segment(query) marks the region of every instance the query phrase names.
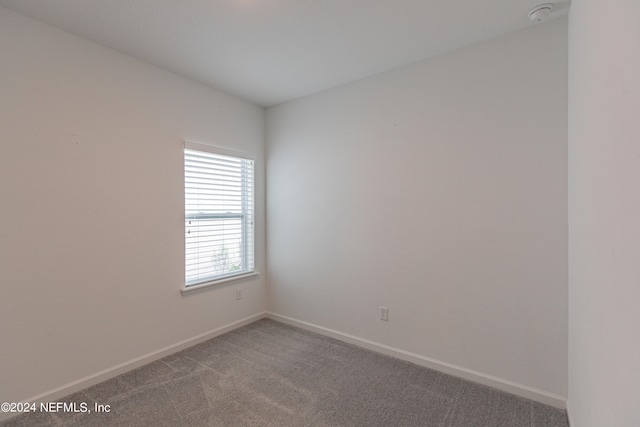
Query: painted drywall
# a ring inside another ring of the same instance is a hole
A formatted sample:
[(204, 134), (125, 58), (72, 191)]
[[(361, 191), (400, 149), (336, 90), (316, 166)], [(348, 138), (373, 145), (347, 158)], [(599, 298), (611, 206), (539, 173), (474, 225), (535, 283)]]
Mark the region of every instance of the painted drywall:
[[(275, 314), (385, 345), (546, 393), (567, 396), (567, 21), (561, 19), (285, 104), (267, 109), (267, 161), (268, 309)], [(389, 322), (379, 320), (379, 306), (389, 307)]]
[[(264, 111), (254, 105), (190, 81), (0, 7), (0, 343), (0, 401), (22, 401), (184, 341), (264, 311), (265, 307), (264, 277), (184, 297), (178, 291), (184, 284), (183, 139), (222, 146), (256, 155), (256, 177), (264, 176)], [(256, 198), (257, 270), (264, 272), (264, 179), (257, 179)], [(234, 289), (242, 286), (244, 298), (236, 302)]]
[(569, 413), (572, 425), (580, 427), (601, 426), (631, 427), (640, 425), (640, 215), (640, 29), (637, 19), (640, 14), (640, 3), (636, 0), (620, 0), (612, 4), (603, 0), (581, 0), (573, 3), (569, 23), (569, 270)]

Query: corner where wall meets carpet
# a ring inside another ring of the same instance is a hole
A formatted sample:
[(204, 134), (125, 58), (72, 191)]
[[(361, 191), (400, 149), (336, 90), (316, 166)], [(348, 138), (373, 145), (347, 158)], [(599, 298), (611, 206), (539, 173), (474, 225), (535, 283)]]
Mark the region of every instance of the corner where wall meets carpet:
[(90, 426), (143, 425), (166, 426), (188, 425), (193, 426), (440, 426), (522, 426), (567, 427), (564, 411), (469, 381), (384, 355), (319, 334), (268, 319), (262, 319), (68, 396), (61, 400), (93, 408), (95, 404), (109, 406), (110, 412), (66, 412), (25, 414), (6, 421), (2, 426)]

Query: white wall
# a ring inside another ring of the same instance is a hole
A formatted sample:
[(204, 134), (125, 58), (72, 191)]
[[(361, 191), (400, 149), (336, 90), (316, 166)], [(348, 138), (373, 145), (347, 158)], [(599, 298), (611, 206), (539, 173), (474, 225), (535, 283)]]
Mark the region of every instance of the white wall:
[[(239, 320), (265, 311), (264, 277), (183, 298), (179, 291), (184, 281), (183, 228), (183, 176), (182, 139), (220, 145), (257, 155), (257, 177), (263, 176), (263, 109), (197, 84), (85, 40), (0, 8), (0, 346), (0, 401), (22, 401)], [(264, 273), (264, 187), (257, 184), (257, 268)], [(245, 299), (236, 303), (233, 290), (242, 285)]]
[[(567, 396), (567, 21), (561, 19), (273, 108), (267, 109), (267, 209), (269, 310), (274, 313), (409, 352), (557, 396)], [(378, 306), (389, 306), (389, 323), (378, 320)]]
[(621, 0), (613, 3), (603, 0), (581, 0), (571, 4), (569, 38), (570, 53), (569, 62), (569, 259), (570, 263), (569, 286), (569, 412), (573, 427), (602, 426), (630, 427), (640, 425), (640, 55), (640, 3), (636, 0)]

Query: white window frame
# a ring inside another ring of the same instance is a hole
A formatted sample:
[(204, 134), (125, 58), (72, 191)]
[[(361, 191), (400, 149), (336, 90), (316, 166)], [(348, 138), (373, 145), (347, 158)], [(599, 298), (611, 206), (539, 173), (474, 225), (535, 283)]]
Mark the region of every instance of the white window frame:
[(215, 213), (204, 212), (196, 218), (242, 218), (242, 258), (245, 263), (244, 268), (238, 272), (223, 273), (214, 277), (206, 277), (201, 280), (195, 280), (187, 281), (187, 255), (186, 251), (189, 215), (187, 214), (186, 167), (183, 173), (183, 188), (185, 192), (185, 203), (184, 207), (185, 217), (185, 244), (184, 249), (185, 263), (184, 286), (181, 290), (182, 294), (256, 276), (259, 274), (255, 269), (255, 157), (241, 152), (220, 147), (188, 141), (184, 141), (183, 162), (186, 163), (187, 155), (187, 150), (196, 151), (227, 157), (238, 160), (247, 160), (251, 162), (252, 172), (252, 178), (249, 189), (250, 195), (242, 194), (242, 207), (241, 212)]

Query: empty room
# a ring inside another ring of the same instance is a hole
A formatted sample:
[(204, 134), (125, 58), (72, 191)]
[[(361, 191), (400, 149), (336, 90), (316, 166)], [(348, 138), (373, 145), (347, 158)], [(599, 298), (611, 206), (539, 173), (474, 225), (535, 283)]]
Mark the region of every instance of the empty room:
[(640, 27), (639, 0), (451, 0), (0, 0), (0, 426), (411, 426), (637, 427), (640, 423)]

